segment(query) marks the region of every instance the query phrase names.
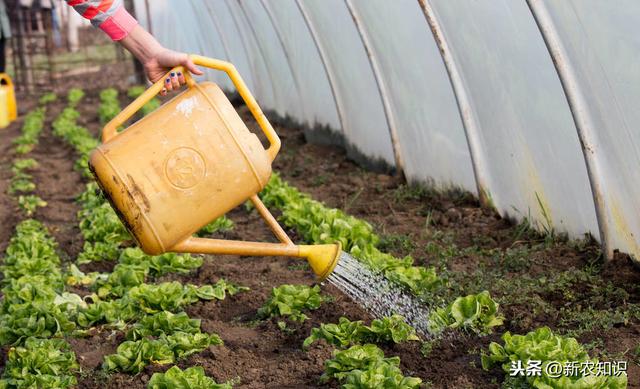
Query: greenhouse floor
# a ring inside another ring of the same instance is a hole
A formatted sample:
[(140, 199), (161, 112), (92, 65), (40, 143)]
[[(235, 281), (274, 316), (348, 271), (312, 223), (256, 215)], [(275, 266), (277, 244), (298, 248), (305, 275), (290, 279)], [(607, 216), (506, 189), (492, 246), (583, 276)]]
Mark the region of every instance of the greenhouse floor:
[[(284, 145), (273, 167), (283, 179), (320, 202), (371, 223), (382, 238), (379, 248), (398, 257), (412, 255), (417, 265), (435, 266), (439, 275), (447, 280), (445, 286), (421, 298), (434, 306), (451, 302), (456, 297), (488, 290), (499, 303), (505, 322), (486, 336), (452, 330), (436, 341), (380, 345), (386, 356), (400, 356), (402, 373), (421, 378), (433, 388), (499, 388), (506, 375), (498, 368), (484, 371), (479, 356), (506, 331), (523, 334), (545, 325), (559, 333), (576, 337), (594, 358), (628, 361), (629, 388), (640, 388), (640, 275), (627, 256), (618, 253), (612, 263), (603, 264), (597, 244), (589, 240), (571, 242), (550, 231), (545, 234), (536, 233), (527, 223), (513, 224), (489, 210), (481, 209), (473, 197), (456, 189), (440, 192), (405, 185), (399, 178), (363, 170), (347, 159), (344, 151), (333, 147), (307, 144), (301, 129), (276, 126)], [(306, 312), (310, 319), (302, 323), (289, 322), (285, 331), (279, 328), (277, 319), (256, 320), (256, 312), (268, 298), (272, 288), (282, 284), (314, 284), (314, 277), (305, 262), (289, 258), (208, 256), (203, 266), (192, 274), (161, 276), (154, 281), (177, 281), (196, 284), (212, 283), (221, 277), (251, 289), (220, 301), (202, 301), (185, 308), (190, 317), (202, 320), (202, 331), (218, 333), (225, 345), (212, 346), (177, 363), (180, 367), (200, 366), (218, 382), (237, 380), (237, 388), (293, 388), (337, 386), (335, 382), (319, 385), (325, 360), (331, 358), (333, 348), (324, 342), (315, 343), (308, 352), (300, 347), (312, 328), (324, 323), (336, 323), (341, 316), (368, 322), (373, 318), (331, 285), (322, 285), (322, 293), (332, 297), (317, 310)], [(33, 173), (37, 195), (49, 204), (35, 212), (34, 218), (43, 222), (58, 243), (63, 260), (73, 261), (83, 248), (83, 239), (78, 226), (76, 197), (85, 190), (85, 179), (74, 168), (75, 150), (51, 133), (51, 122), (65, 106), (62, 96), (47, 109), (45, 128), (35, 149), (29, 155), (40, 163)], [(97, 327), (84, 338), (67, 337), (83, 370), (78, 379), (80, 388), (144, 388), (153, 373), (166, 370), (167, 366), (148, 366), (141, 374), (105, 373), (100, 368), (104, 356), (115, 352), (124, 339), (124, 333)], [(0, 250), (4, 252), (18, 222), (23, 218), (15, 199), (6, 193), (11, 178), (12, 140), (20, 134), (21, 120), (0, 132)], [(271, 232), (256, 213), (239, 207), (227, 215), (236, 224), (232, 231), (213, 234), (219, 238), (274, 242)], [(101, 127), (97, 114), (99, 91), (89, 91), (78, 108), (82, 114), (78, 122), (97, 135)], [(79, 266), (83, 272), (111, 272), (116, 261), (101, 261)], [(79, 286), (67, 289), (82, 296), (91, 293)], [(239, 108), (245, 120), (253, 123), (245, 107)], [(294, 241), (301, 241), (294, 230), (287, 230)], [(22, 103), (24, 107), (35, 106), (35, 101)]]

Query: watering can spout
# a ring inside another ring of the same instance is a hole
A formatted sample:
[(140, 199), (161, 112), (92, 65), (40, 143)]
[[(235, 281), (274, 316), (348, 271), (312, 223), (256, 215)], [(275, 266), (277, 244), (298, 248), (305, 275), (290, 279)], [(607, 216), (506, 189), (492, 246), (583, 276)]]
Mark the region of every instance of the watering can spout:
[(338, 262), (341, 250), (341, 246), (340, 242), (335, 244), (313, 245), (303, 245), (299, 246), (300, 256), (306, 258), (314, 273), (322, 280), (326, 279), (334, 270)]
[(320, 280), (326, 279), (334, 270), (339, 260), (339, 256), (341, 252), (341, 244), (338, 242), (334, 244), (308, 245), (295, 245), (291, 243), (273, 243), (257, 242), (235, 241), (192, 237), (175, 246), (170, 250), (175, 252), (226, 255), (259, 256), (285, 256), (303, 258), (307, 260), (313, 272), (317, 275)]

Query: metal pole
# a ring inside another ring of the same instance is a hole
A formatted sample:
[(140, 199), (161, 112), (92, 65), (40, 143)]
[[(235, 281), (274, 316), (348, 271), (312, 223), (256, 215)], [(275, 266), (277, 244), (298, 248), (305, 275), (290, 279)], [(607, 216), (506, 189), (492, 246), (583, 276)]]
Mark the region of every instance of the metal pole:
[(489, 183), (489, 172), (485, 160), (480, 136), (481, 130), (471, 102), (471, 98), (469, 97), (460, 71), (441, 27), (429, 0), (417, 0), (432, 31), (435, 40), (440, 52), (452, 86), (465, 131), (474, 173), (480, 204), (484, 207), (495, 208), (491, 200), (488, 183)]
[(608, 261), (613, 258), (613, 251), (607, 211), (608, 207), (604, 193), (604, 182), (605, 175), (600, 164), (596, 139), (597, 129), (591, 116), (589, 107), (582, 91), (574, 69), (551, 16), (544, 2), (539, 0), (526, 0), (544, 40), (559, 77), (576, 127), (582, 150), (590, 183), (595, 208), (602, 248), (605, 257)]
[(350, 13), (360, 37), (367, 55), (376, 83), (377, 88), (380, 95), (384, 110), (386, 120), (394, 153), (396, 166), (396, 172), (400, 177), (404, 176), (404, 164), (399, 139), (397, 132), (397, 124), (393, 110), (387, 86), (384, 79), (382, 70), (376, 57), (371, 43), (369, 37), (360, 20), (361, 19), (354, 6), (352, 0), (345, 0), (345, 3)]

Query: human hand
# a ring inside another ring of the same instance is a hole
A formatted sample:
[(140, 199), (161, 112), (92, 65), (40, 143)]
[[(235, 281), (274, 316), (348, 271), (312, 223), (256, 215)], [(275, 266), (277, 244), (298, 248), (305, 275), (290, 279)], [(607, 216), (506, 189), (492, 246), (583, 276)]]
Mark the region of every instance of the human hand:
[[(202, 75), (203, 73), (193, 62), (187, 54), (178, 52), (164, 48), (160, 48), (146, 60), (143, 64), (146, 74), (149, 80), (154, 83), (164, 77), (172, 69), (177, 66), (183, 65), (187, 70), (196, 75)], [(186, 82), (184, 75), (180, 71), (172, 72), (164, 81), (164, 86), (161, 95), (165, 95), (170, 91), (177, 89)]]
[[(174, 51), (164, 47), (150, 34), (140, 26), (138, 25), (124, 38), (119, 42), (139, 60), (143, 64), (145, 72), (149, 80), (155, 83), (164, 77), (172, 69), (180, 65), (184, 66), (186, 70), (196, 75), (202, 75), (203, 73), (193, 62), (187, 54)], [(172, 91), (187, 83), (184, 76), (180, 71), (169, 75), (163, 82), (163, 88), (160, 95), (166, 95), (168, 91)]]

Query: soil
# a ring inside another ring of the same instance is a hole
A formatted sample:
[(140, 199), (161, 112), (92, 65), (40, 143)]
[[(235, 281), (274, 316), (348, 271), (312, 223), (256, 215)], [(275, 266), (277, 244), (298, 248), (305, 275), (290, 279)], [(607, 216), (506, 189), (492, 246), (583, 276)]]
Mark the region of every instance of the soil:
[[(527, 247), (527, 269), (505, 273), (505, 278), (529, 276), (534, 278), (592, 266), (598, 248), (592, 243), (580, 246), (560, 241), (548, 247), (539, 247), (538, 236), (519, 236), (517, 226), (490, 210), (481, 209), (473, 197), (461, 192), (438, 193), (413, 190), (401, 178), (363, 170), (347, 158), (344, 151), (335, 147), (306, 144), (301, 128), (276, 126), (284, 145), (273, 167), (290, 183), (327, 204), (370, 222), (383, 238), (386, 250), (398, 256), (411, 254), (419, 265), (443, 266), (437, 256), (428, 253), (433, 244), (442, 245), (443, 240), (463, 251), (447, 259), (446, 268), (454, 281), (497, 266), (491, 256), (477, 254), (486, 249), (502, 253), (515, 247)], [(207, 256), (203, 266), (192, 274), (182, 276), (170, 275), (153, 281), (176, 280), (197, 284), (213, 283), (222, 278), (249, 287), (249, 291), (218, 301), (199, 302), (185, 309), (190, 316), (201, 319), (203, 331), (218, 333), (225, 342), (179, 362), (179, 367), (202, 366), (208, 375), (220, 382), (235, 379), (237, 388), (300, 388), (333, 387), (335, 383), (319, 384), (324, 361), (331, 356), (332, 348), (322, 342), (316, 343), (308, 352), (302, 351), (301, 344), (312, 328), (324, 323), (335, 322), (342, 316), (368, 322), (372, 317), (330, 285), (322, 285), (323, 294), (329, 298), (318, 310), (306, 313), (310, 319), (301, 324), (289, 322), (286, 330), (280, 330), (276, 320), (256, 321), (256, 312), (268, 297), (272, 287), (286, 283), (314, 285), (315, 280), (305, 264), (295, 259), (275, 257)], [(445, 337), (425, 356), (420, 342), (382, 346), (387, 356), (399, 355), (404, 374), (420, 377), (434, 388), (498, 388), (505, 375), (497, 369), (487, 372), (480, 367), (480, 353), (504, 331), (525, 332), (542, 325), (561, 328), (556, 317), (533, 316), (531, 307), (508, 303), (501, 307), (507, 319), (499, 333), (483, 337), (460, 333)], [(75, 197), (84, 189), (84, 180), (73, 168), (76, 153), (51, 134), (50, 122), (62, 107), (57, 103), (48, 110), (46, 128), (37, 147), (31, 154), (41, 165), (34, 174), (37, 192), (49, 205), (36, 213), (35, 217), (47, 225), (58, 242), (63, 258), (74, 259), (82, 247), (82, 239), (77, 226)], [(139, 375), (101, 373), (100, 366), (103, 356), (115, 352), (124, 334), (98, 328), (83, 338), (68, 338), (82, 367), (78, 388), (144, 388), (154, 372), (166, 370), (169, 366), (149, 366)], [(0, 132), (0, 248), (4, 250), (17, 222), (23, 218), (14, 199), (5, 192), (10, 178), (11, 140), (19, 134), (20, 121)], [(637, 317), (606, 330), (596, 330), (582, 334), (580, 342), (603, 341), (593, 350), (630, 359), (640, 337), (640, 327)], [(235, 223), (234, 230), (214, 235), (219, 238), (275, 242), (271, 232), (257, 214), (238, 208), (227, 214)], [(640, 302), (640, 274), (625, 255), (619, 254), (615, 262), (602, 267), (599, 278), (612, 282), (627, 292), (626, 302)], [(80, 107), (83, 115), (80, 123), (97, 135), (101, 126), (97, 118), (98, 90), (89, 93)], [(629, 388), (640, 388), (640, 372), (637, 365), (629, 363)], [(84, 270), (110, 271), (113, 261), (85, 265)], [(544, 296), (558, 310), (566, 304), (562, 296), (551, 294)], [(246, 108), (240, 108), (242, 115), (255, 131)], [(586, 286), (577, 293), (596, 294)], [(299, 240), (293, 231), (288, 231), (294, 241)]]
[(20, 219), (20, 215), (17, 203), (14, 198), (8, 194), (8, 190), (12, 176), (11, 167), (14, 157), (12, 140), (19, 136), (22, 120), (20, 119), (10, 124), (7, 128), (0, 130), (0, 219), (2, 223), (0, 227), (0, 250), (4, 251), (16, 225)]
[(35, 194), (46, 201), (48, 205), (37, 210), (34, 217), (44, 223), (58, 243), (62, 253), (66, 255), (65, 259), (76, 258), (82, 249), (82, 240), (76, 216), (80, 206), (75, 201), (78, 195), (82, 193), (84, 186), (81, 175), (74, 170), (75, 156), (73, 148), (65, 142), (51, 133), (51, 124), (64, 107), (64, 102), (58, 102), (48, 107), (45, 128), (39, 139), (39, 143), (29, 155), (38, 162), (38, 168), (32, 173), (36, 187)]

